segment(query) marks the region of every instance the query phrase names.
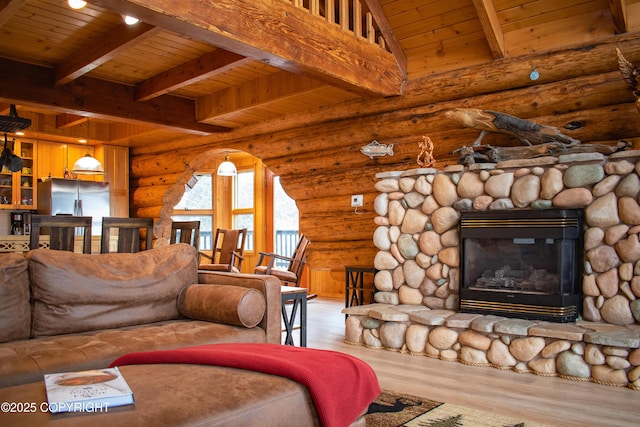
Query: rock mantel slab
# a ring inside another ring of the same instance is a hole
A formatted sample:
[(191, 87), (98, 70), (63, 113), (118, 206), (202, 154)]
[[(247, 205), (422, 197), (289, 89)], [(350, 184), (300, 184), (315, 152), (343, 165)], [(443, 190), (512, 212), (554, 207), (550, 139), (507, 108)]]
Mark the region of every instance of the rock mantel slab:
[(508, 335), (527, 336), (530, 328), (537, 324), (531, 321), (520, 319), (506, 319), (496, 323), (494, 327), (494, 332), (503, 334)]
[(621, 330), (615, 329), (616, 330), (600, 331), (586, 332), (584, 338), (585, 342), (610, 346), (632, 348), (640, 348), (640, 330), (622, 329)]
[(537, 324), (529, 329), (529, 335), (536, 336), (555, 338), (563, 340), (582, 341), (585, 331), (585, 329), (572, 324), (563, 324), (546, 322), (548, 323)]
[(447, 323), (450, 327), (464, 329), (470, 329), (472, 323), (478, 319), (484, 317), (480, 314), (466, 313), (457, 313), (452, 315), (447, 318)]
[(391, 322), (405, 322), (409, 321), (409, 314), (405, 313), (395, 310), (391, 307), (382, 308), (371, 310), (368, 315), (374, 319), (376, 319)]
[(449, 317), (455, 314), (455, 312), (448, 310), (425, 310), (421, 311), (412, 313), (410, 319), (414, 322), (425, 325), (430, 326), (440, 325), (444, 325), (448, 317)]

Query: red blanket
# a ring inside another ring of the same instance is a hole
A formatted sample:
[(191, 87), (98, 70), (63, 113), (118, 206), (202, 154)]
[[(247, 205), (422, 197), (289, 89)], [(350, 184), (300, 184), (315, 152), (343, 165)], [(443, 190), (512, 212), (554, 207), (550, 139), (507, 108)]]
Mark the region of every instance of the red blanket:
[(347, 426), (357, 419), (381, 392), (375, 373), (370, 366), (361, 360), (346, 354), (333, 351), (288, 346), (273, 344), (242, 344), (214, 344), (170, 350), (131, 353), (120, 357), (111, 363), (111, 367), (132, 364), (177, 363), (206, 364), (251, 370), (290, 378), (304, 385), (308, 388), (323, 427)]

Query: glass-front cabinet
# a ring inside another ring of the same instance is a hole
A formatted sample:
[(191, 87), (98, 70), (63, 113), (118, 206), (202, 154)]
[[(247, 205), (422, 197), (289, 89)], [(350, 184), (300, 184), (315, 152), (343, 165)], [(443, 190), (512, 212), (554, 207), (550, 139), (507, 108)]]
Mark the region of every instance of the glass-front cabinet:
[(13, 149), (13, 154), (22, 158), (23, 162), (23, 166), (21, 170), (12, 173), (5, 165), (0, 172), (0, 209), (35, 209), (36, 203), (36, 173), (35, 169), (36, 165), (35, 159), (36, 145), (34, 142), (21, 141), (15, 141)]

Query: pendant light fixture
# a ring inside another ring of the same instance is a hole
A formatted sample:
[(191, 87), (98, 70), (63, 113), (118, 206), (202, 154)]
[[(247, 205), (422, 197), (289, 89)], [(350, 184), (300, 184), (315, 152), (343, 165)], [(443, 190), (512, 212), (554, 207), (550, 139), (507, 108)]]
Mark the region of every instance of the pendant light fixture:
[[(87, 154), (79, 159), (75, 162), (71, 171), (72, 174), (81, 175), (94, 175), (105, 174), (104, 169), (101, 163), (87, 152)], [(89, 119), (87, 119), (87, 133), (89, 134), (90, 130)]]
[(105, 173), (102, 164), (88, 153), (79, 159), (75, 162), (71, 171), (72, 174), (81, 175), (97, 175)]
[(219, 166), (217, 171), (217, 175), (220, 176), (235, 176), (237, 175), (237, 171), (236, 167), (233, 162), (230, 161), (228, 155), (225, 155), (225, 159)]

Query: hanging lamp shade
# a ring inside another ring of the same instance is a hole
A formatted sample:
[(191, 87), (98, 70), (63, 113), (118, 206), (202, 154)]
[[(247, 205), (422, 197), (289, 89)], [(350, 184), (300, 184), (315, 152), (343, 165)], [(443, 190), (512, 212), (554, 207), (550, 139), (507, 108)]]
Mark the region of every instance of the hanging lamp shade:
[(71, 173), (79, 175), (91, 175), (104, 174), (104, 169), (101, 163), (96, 159), (87, 153), (86, 155), (77, 160), (73, 166)]
[(217, 171), (217, 175), (220, 176), (235, 176), (237, 175), (237, 171), (236, 167), (233, 162), (230, 161), (228, 156), (225, 156), (225, 160), (220, 164)]

